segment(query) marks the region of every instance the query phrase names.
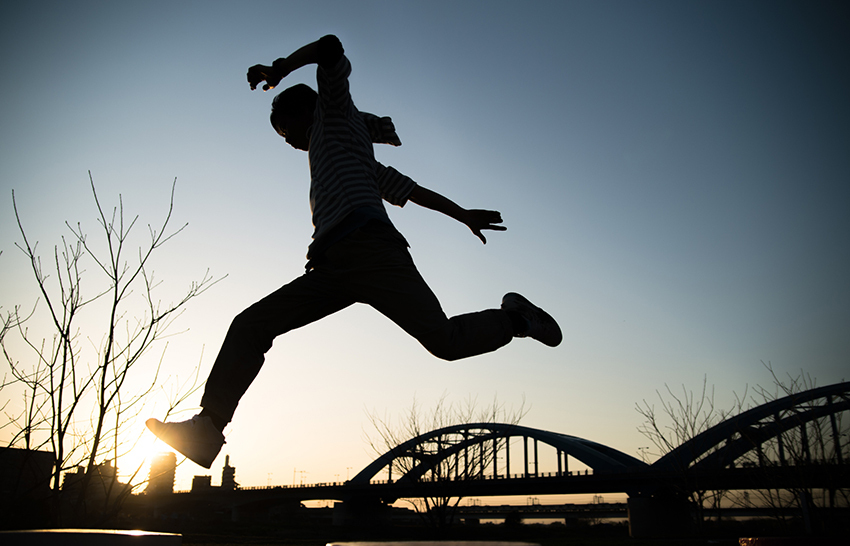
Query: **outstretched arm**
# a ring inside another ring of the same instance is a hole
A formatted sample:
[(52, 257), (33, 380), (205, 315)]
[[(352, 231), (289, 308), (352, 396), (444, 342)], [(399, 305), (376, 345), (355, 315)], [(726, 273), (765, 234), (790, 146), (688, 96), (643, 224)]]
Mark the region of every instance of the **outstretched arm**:
[(295, 70), (309, 64), (324, 64), (328, 62), (335, 62), (343, 52), (342, 45), (334, 35), (329, 35), (300, 48), (287, 57), (278, 58), (271, 66), (261, 65), (255, 65), (249, 68), (247, 78), (251, 89), (255, 90), (259, 83), (265, 81), (264, 91), (272, 90), (282, 79)]
[(485, 229), (500, 231), (505, 231), (507, 227), (500, 225), (503, 221), (499, 212), (486, 210), (472, 209), (464, 209), (449, 199), (438, 193), (417, 185), (410, 195), (409, 200), (423, 207), (440, 212), (468, 226), (471, 231), (486, 245), (486, 239), (481, 231)]

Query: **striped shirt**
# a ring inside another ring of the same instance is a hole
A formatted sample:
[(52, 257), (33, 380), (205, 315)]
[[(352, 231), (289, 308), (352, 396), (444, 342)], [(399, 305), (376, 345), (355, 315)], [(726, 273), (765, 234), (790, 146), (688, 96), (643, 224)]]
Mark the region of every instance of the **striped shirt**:
[[(391, 167), (386, 167), (375, 160), (372, 141), (401, 145), (388, 118), (380, 118), (358, 111), (350, 95), (348, 81), (352, 66), (343, 54), (338, 61), (331, 66), (319, 66), (317, 71), (318, 99), (310, 133), (309, 156), (311, 177), (310, 200), (314, 230), (310, 256), (315, 248), (325, 246), (320, 242), (353, 211), (389, 222), (382, 201), (403, 207), (416, 185), (414, 181)], [(382, 139), (379, 134), (381, 124), (389, 126), (391, 135)]]

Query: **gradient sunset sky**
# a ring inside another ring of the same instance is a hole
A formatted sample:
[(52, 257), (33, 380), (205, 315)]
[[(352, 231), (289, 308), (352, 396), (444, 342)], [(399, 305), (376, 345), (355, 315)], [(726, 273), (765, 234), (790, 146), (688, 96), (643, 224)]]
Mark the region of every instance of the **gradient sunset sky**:
[[(141, 2), (5, 2), (0, 10), (0, 279), (0, 305), (6, 310), (37, 299), (12, 210), (12, 189), (28, 233), (48, 258), (70, 221), (94, 232), (96, 215), (88, 184), (90, 170), (103, 202), (113, 206), (121, 194), (127, 215), (140, 215), (140, 230), (165, 216), (172, 181), (177, 178), (174, 225), (190, 224), (153, 262), (166, 299), (209, 270), (227, 278), (194, 302), (176, 324), (165, 358), (167, 372), (183, 380), (199, 360), (205, 378), (233, 315), (301, 273), (312, 230), (308, 200), (309, 175), (306, 154), (290, 149), (267, 122), (273, 92), (250, 91), (244, 75), (250, 64), (269, 63), (328, 33), (339, 36), (353, 65), (350, 90), (359, 109), (394, 118), (403, 147), (376, 146), (377, 158), (466, 207), (501, 210), (508, 232), (489, 234), (485, 247), (463, 225), (414, 205), (388, 208), (393, 221), (411, 244), (413, 258), (450, 315), (498, 306), (504, 292), (518, 291), (550, 311), (563, 327), (565, 342), (556, 349), (519, 339), (498, 352), (454, 363), (437, 360), (382, 315), (361, 305), (278, 339), (227, 431), (227, 444), (211, 472), (216, 484), (227, 453), (243, 486), (336, 481), (365, 467), (375, 456), (364, 441), (369, 412), (401, 416), (416, 400), (426, 409), (444, 395), (458, 403), (471, 397), (529, 409), (522, 425), (588, 438), (636, 456), (643, 439), (636, 404), (655, 400), (657, 390), (714, 386), (718, 405), (726, 406), (749, 385), (771, 385), (767, 361), (780, 376), (808, 374), (821, 386), (847, 379), (850, 363), (850, 48), (848, 11), (841, 2), (733, 1), (386, 1), (153, 1)], [(209, 473), (187, 462), (179, 467), (177, 488), (189, 489), (192, 475)], [(315, 84), (315, 69), (307, 66), (282, 82)]]

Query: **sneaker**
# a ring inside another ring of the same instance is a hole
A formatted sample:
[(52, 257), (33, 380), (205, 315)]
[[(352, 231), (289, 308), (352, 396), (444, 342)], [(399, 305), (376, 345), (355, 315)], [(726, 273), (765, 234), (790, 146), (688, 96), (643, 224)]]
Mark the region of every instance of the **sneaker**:
[(526, 320), (528, 327), (526, 331), (515, 336), (518, 337), (530, 337), (550, 347), (554, 347), (560, 344), (562, 340), (562, 333), (556, 321), (546, 312), (533, 304), (523, 296), (515, 293), (508, 293), (503, 298), (501, 308), (506, 311), (516, 312)]
[(147, 419), (146, 425), (158, 438), (189, 459), (203, 467), (209, 469), (225, 442), (223, 434), (215, 427), (209, 417), (196, 415), (190, 420), (172, 423), (163, 423), (156, 419)]

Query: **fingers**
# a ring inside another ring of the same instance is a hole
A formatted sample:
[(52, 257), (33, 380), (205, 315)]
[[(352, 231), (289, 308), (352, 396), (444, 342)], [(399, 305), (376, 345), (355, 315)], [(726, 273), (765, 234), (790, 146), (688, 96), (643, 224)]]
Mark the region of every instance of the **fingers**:
[[(479, 212), (482, 221), (483, 221), (490, 225), (497, 224), (501, 224), (503, 221), (501, 215), (498, 211), (493, 211), (483, 210)], [(488, 228), (491, 229), (496, 229), (494, 228)]]
[(263, 86), (263, 90), (267, 91), (274, 88), (281, 79), (274, 77), (273, 68), (263, 65), (254, 65), (248, 69), (247, 75), (247, 79), (251, 90), (255, 90), (261, 82), (266, 81), (267, 83)]
[(485, 237), (482, 233), (482, 230), (506, 231), (507, 227), (499, 224), (503, 222), (501, 215), (498, 211), (478, 210), (470, 210), (465, 222), (474, 234), (481, 240), (484, 245), (487, 242)]
[(486, 229), (498, 231), (503, 231), (507, 230), (507, 226), (500, 225), (503, 221), (499, 213), (496, 213), (485, 215), (480, 216), (481, 229)]
[(486, 239), (481, 230), (506, 231), (508, 227), (502, 226), (489, 224), (477, 229), (475, 228), (471, 228), (474, 234), (481, 240), (483, 244), (488, 243)]
[(282, 79), (279, 74), (271, 73), (265, 79), (266, 83), (263, 88), (264, 91), (268, 91), (275, 88), (279, 84)]
[[(506, 231), (508, 227), (497, 225), (489, 225), (481, 227), (481, 230), (488, 229), (486, 230), (501, 231)], [(485, 237), (480, 230), (473, 230), (476, 236), (485, 244), (487, 242)]]
[(251, 89), (251, 90), (255, 90), (258, 84), (265, 79), (261, 65), (254, 65), (248, 69), (247, 74), (247, 80)]

